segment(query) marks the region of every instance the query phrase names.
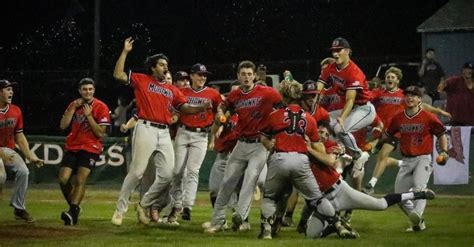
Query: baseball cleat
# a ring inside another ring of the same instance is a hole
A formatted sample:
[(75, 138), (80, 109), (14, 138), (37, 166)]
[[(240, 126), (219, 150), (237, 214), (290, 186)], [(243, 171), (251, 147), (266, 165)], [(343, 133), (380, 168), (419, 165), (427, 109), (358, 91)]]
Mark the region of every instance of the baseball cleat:
[[(201, 227), (204, 229), (209, 228), (213, 225), (212, 224), (211, 222), (206, 222), (202, 223)], [(222, 226), (223, 230), (227, 230), (228, 229), (228, 225), (226, 220)]]
[(176, 226), (180, 226), (180, 223), (176, 220), (172, 218), (167, 217), (169, 216), (164, 216), (162, 220), (159, 223), (165, 226), (171, 226), (175, 227)]
[(363, 193), (370, 195), (374, 194), (374, 187), (369, 183), (367, 183), (362, 190)]
[(160, 220), (160, 216), (159, 213), (157, 209), (151, 208), (150, 210), (150, 214), (151, 222), (156, 222), (156, 223), (160, 222), (161, 218)]
[(353, 172), (352, 177), (357, 177), (362, 173), (364, 169), (364, 165), (368, 160), (370, 156), (366, 151), (362, 152), (360, 157), (356, 160), (354, 160)]
[(204, 229), (204, 233), (214, 234), (215, 233), (222, 231), (224, 231), (224, 225), (212, 225), (208, 228)]
[(417, 212), (410, 212), (408, 216), (412, 225), (413, 226), (409, 228), (405, 231), (410, 232), (417, 232), (425, 230), (426, 228), (424, 221), (421, 217)]
[(422, 199), (431, 200), (435, 198), (435, 192), (429, 189), (424, 189), (420, 191), (416, 191), (412, 193), (414, 193), (415, 200)]
[(183, 220), (190, 221), (191, 219), (191, 209), (186, 207), (183, 210), (182, 214), (181, 216)]
[(293, 222), (292, 217), (286, 216), (283, 218), (282, 225), (282, 226), (287, 227), (289, 227), (293, 225)]
[(69, 226), (73, 225), (73, 219), (70, 213), (66, 211), (63, 211), (61, 214), (61, 218), (64, 222), (64, 225)]
[(231, 227), (233, 231), (237, 231), (242, 224), (243, 222), (242, 216), (241, 218), (240, 214), (236, 213), (235, 213), (232, 218), (232, 225)]
[(261, 229), (260, 233), (258, 237), (259, 239), (270, 240), (272, 239), (272, 229), (271, 225), (267, 222), (263, 222), (265, 223), (261, 223)]
[(150, 223), (150, 219), (146, 214), (145, 209), (138, 203), (136, 207), (137, 214), (137, 218), (139, 222), (145, 225), (148, 225)]
[(251, 226), (250, 223), (246, 222), (243, 222), (239, 227), (239, 232), (244, 232), (249, 231), (251, 230)]
[(26, 222), (27, 223), (32, 223), (36, 222), (36, 219), (29, 214), (26, 210), (18, 209), (14, 209), (14, 215), (16, 220), (22, 220)]
[(116, 209), (114, 213), (114, 214), (111, 220), (111, 223), (116, 226), (121, 226), (123, 219), (123, 213), (119, 212)]
[(307, 222), (305, 221), (300, 220), (298, 224), (296, 229), (298, 233), (306, 233), (307, 226)]

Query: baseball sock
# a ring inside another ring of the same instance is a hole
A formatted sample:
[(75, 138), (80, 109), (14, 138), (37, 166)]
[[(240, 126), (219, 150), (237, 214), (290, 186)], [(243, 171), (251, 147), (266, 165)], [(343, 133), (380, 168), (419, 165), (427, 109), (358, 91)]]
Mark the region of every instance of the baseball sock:
[(69, 211), (73, 216), (77, 217), (79, 213), (79, 206), (75, 204), (70, 204), (70, 208)]
[(285, 213), (285, 217), (292, 218), (293, 216), (293, 211), (288, 211)]
[[(387, 207), (388, 207), (394, 204), (398, 203), (402, 201), (402, 194), (388, 194), (383, 198), (385, 199), (387, 203)], [(403, 193), (406, 194), (411, 194), (413, 198), (413, 193)]]
[(369, 184), (373, 187), (375, 187), (376, 183), (377, 183), (378, 179), (374, 177), (372, 177), (369, 182)]
[(210, 199), (212, 206), (213, 209), (217, 198), (216, 196), (210, 195)]
[(414, 192), (409, 192), (405, 193), (402, 193), (401, 195), (401, 199), (402, 201), (411, 200), (415, 199)]

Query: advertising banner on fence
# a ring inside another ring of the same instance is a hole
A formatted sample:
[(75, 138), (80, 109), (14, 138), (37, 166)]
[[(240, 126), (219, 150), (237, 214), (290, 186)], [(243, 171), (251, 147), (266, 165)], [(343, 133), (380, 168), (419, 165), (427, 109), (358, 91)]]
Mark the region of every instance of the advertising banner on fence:
[(468, 184), (469, 180), (469, 155), (470, 147), (471, 127), (453, 127), (447, 126), (448, 144), (448, 153), (450, 157), (445, 165), (441, 166), (436, 163), (435, 159), (440, 151), (438, 140), (435, 137), (434, 144), (433, 154), (434, 180), (434, 185), (453, 185)]

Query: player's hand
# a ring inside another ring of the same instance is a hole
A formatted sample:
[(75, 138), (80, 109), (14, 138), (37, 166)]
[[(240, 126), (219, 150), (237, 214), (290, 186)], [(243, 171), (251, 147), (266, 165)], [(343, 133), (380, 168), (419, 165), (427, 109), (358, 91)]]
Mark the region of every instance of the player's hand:
[(129, 52), (133, 49), (133, 45), (134, 41), (132, 38), (133, 37), (130, 37), (126, 39), (125, 38), (123, 51), (128, 53)]
[(128, 130), (128, 128), (126, 124), (121, 124), (120, 129), (120, 130), (122, 133), (126, 133)]
[(208, 152), (210, 150), (214, 150), (215, 145), (214, 142), (214, 141), (210, 142), (208, 144)]
[(441, 110), (440, 114), (443, 116), (448, 117), (446, 118), (451, 119), (452, 117), (452, 116), (449, 112), (442, 110)]
[(32, 158), (30, 160), (31, 164), (32, 163), (37, 167), (39, 168), (43, 166), (44, 164), (44, 160), (40, 159), (36, 157)]
[(337, 123), (341, 126), (341, 128), (345, 133), (346, 131), (344, 125), (344, 119), (342, 117), (338, 117), (337, 119)]
[(73, 104), (73, 107), (76, 109), (80, 107), (84, 104), (84, 100), (81, 98), (77, 99), (76, 99)]
[(84, 104), (83, 106), (83, 110), (84, 114), (86, 117), (90, 115), (91, 115), (92, 110), (92, 106), (88, 104)]

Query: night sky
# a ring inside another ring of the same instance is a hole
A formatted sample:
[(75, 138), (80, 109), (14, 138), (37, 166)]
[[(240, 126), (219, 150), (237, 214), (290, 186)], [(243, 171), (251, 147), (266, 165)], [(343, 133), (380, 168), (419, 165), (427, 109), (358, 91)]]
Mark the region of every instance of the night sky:
[[(148, 53), (165, 52), (171, 59), (171, 64), (186, 66), (199, 62), (207, 64), (233, 63), (245, 58), (261, 62), (268, 61), (318, 59), (329, 55), (327, 48), (335, 37), (342, 36), (348, 39), (352, 46), (355, 57), (373, 57), (421, 54), (421, 36), (415, 28), (445, 4), (448, 0), (418, 1), (370, 1), (366, 0), (256, 1), (133, 1), (101, 0), (101, 69), (112, 69), (125, 37), (132, 36), (136, 39), (135, 48), (130, 58), (132, 64), (139, 66)], [(94, 1), (67, 0), (43, 1), (9, 0), (9, 6), (2, 6), (2, 13), (0, 51), (0, 70), (75, 69), (87, 69), (92, 67), (93, 13)]]

